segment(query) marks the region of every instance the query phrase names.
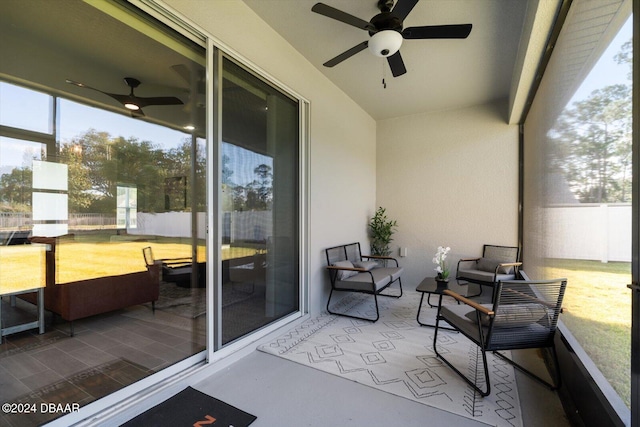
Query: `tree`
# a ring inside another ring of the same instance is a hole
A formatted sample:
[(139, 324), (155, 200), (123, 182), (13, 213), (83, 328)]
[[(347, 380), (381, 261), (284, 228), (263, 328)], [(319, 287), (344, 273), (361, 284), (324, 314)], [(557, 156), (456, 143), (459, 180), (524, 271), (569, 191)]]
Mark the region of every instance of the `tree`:
[(32, 176), (32, 168), (24, 167), (12, 169), (10, 173), (5, 173), (0, 176), (0, 200), (3, 204), (3, 211), (10, 210), (24, 212), (29, 212), (31, 208)]
[(87, 212), (97, 197), (91, 191), (91, 183), (89, 173), (89, 169), (82, 161), (82, 154), (80, 146), (69, 144), (62, 144), (60, 148), (60, 160), (67, 165), (68, 175), (68, 211), (73, 213), (80, 212)]
[(258, 177), (246, 186), (246, 201), (245, 205), (246, 209), (261, 210), (267, 210), (271, 209), (273, 187), (272, 183), (273, 179), (272, 169), (271, 166), (265, 164), (261, 164), (254, 168), (254, 173)]
[[(562, 171), (573, 193), (584, 203), (600, 203), (629, 202), (631, 195), (631, 153), (632, 107), (631, 84), (617, 84), (607, 86), (593, 91), (586, 99), (575, 102), (561, 114), (550, 134), (556, 148), (549, 165), (550, 169)], [(622, 65), (630, 65), (630, 44), (626, 43), (615, 57), (617, 62)]]

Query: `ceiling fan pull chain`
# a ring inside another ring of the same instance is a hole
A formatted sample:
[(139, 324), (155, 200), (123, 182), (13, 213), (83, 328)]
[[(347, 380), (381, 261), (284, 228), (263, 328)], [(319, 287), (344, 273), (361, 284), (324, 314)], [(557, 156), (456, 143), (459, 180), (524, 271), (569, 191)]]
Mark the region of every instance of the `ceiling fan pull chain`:
[(387, 86), (385, 80), (385, 70), (384, 61), (382, 61), (382, 84), (384, 89), (386, 89)]

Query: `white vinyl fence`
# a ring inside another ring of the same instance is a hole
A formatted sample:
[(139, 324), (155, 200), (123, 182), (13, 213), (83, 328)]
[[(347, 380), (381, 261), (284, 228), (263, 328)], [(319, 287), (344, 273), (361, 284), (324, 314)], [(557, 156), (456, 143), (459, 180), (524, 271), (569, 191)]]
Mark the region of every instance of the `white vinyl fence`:
[[(226, 243), (231, 243), (235, 241), (265, 241), (272, 231), (272, 211), (248, 211), (246, 212), (223, 212), (222, 227), (223, 232), (222, 241)], [(169, 237), (181, 237), (188, 238), (191, 234), (191, 212), (167, 212), (165, 213), (137, 213), (137, 227), (127, 229), (127, 234), (146, 235), (153, 235)], [(206, 219), (205, 213), (198, 212), (198, 238), (205, 239)]]
[(545, 208), (544, 216), (548, 218), (546, 236), (547, 257), (558, 258), (594, 260), (599, 260), (603, 262), (616, 261), (631, 262), (631, 243), (632, 210), (630, 204), (576, 204), (550, 207)]

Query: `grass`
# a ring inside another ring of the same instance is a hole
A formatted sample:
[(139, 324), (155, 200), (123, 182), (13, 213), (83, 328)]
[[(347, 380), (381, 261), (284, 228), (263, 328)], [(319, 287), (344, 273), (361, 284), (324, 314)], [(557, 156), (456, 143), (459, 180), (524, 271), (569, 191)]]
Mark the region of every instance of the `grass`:
[(549, 277), (566, 277), (568, 281), (567, 290), (564, 298), (562, 320), (628, 407), (630, 406), (631, 292), (626, 286), (631, 280), (631, 264), (622, 262), (603, 263), (595, 261), (558, 259), (546, 260), (545, 274)]
[[(107, 276), (146, 271), (142, 252), (143, 247), (152, 246), (154, 259), (191, 257), (191, 245), (187, 239), (171, 238), (160, 238), (129, 240), (106, 234), (92, 234), (90, 235), (78, 235), (72, 239), (62, 239), (56, 247), (56, 283), (65, 283)], [(34, 282), (40, 281), (44, 286), (44, 249), (38, 245), (0, 246), (0, 291), (5, 292), (33, 286)], [(224, 247), (222, 251), (222, 260), (252, 255), (257, 251), (253, 248), (235, 247)], [(202, 241), (198, 243), (197, 258), (200, 263), (206, 261), (206, 249)], [(34, 273), (39, 274), (34, 279)]]

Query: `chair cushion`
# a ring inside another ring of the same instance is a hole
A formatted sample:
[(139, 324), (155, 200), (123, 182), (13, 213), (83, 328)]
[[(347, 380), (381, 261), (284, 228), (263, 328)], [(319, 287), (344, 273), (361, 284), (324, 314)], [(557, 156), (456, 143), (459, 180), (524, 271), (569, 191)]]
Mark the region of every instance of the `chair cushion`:
[[(516, 328), (526, 326), (533, 323), (536, 323), (548, 316), (548, 312), (543, 305), (534, 303), (526, 303), (522, 304), (512, 304), (499, 306), (495, 315), (494, 326), (502, 328)], [(480, 319), (483, 326), (488, 326), (490, 322), (490, 317), (481, 312)], [(475, 310), (465, 314), (465, 316), (474, 322), (477, 322), (477, 316)], [(482, 304), (491, 311), (494, 305), (489, 304)], [(543, 323), (548, 324), (548, 320)]]
[[(458, 305), (442, 305), (440, 313), (443, 319), (467, 335), (471, 339), (477, 343), (479, 343), (480, 339), (477, 322), (475, 320), (476, 310), (469, 306), (464, 304)], [(488, 331), (487, 327), (483, 326), (483, 332), (485, 336)], [(474, 316), (474, 320), (469, 319), (471, 315)]]
[[(357, 275), (359, 273), (356, 271), (342, 270), (338, 270), (337, 273), (337, 280), (344, 280), (350, 277)], [(349, 261), (338, 261), (331, 264), (336, 267), (349, 268), (354, 268), (353, 262)]]
[[(505, 263), (505, 261), (498, 260), (486, 258), (481, 258), (477, 261), (476, 268), (478, 270), (485, 271), (495, 273), (496, 269), (501, 263)], [(507, 267), (500, 267), (498, 270), (498, 274), (513, 274), (513, 266)]]
[(354, 261), (353, 263), (354, 267), (358, 268), (362, 268), (368, 271), (378, 266), (378, 263), (374, 261)]
[(387, 275), (391, 277), (391, 281), (394, 281), (398, 279), (402, 275), (403, 271), (403, 267), (384, 267), (382, 268), (376, 268), (374, 271), (378, 274), (383, 275)]
[(401, 268), (379, 268), (373, 269), (367, 272), (359, 273), (342, 281), (338, 281), (334, 284), (336, 289), (365, 291), (370, 292), (378, 292), (395, 280), (402, 274), (403, 269)]
[[(540, 324), (544, 322), (531, 322), (518, 328), (498, 327), (495, 323), (490, 337), (491, 339), (491, 344), (483, 343), (481, 344), (475, 309), (463, 304), (464, 305), (443, 305), (441, 309), (441, 315), (444, 320), (462, 332), (474, 342), (481, 345), (488, 350), (494, 350), (518, 348), (518, 343), (522, 343), (523, 339), (530, 347), (549, 345), (549, 340), (553, 340), (553, 332), (547, 324)], [(489, 327), (482, 325), (483, 337), (487, 340)]]
[[(494, 283), (494, 271), (491, 272), (473, 269), (460, 269), (457, 274), (457, 278), (476, 281), (481, 282), (485, 282), (488, 284)], [(515, 280), (516, 277), (515, 274), (498, 274), (495, 278), (496, 283), (498, 281)]]

